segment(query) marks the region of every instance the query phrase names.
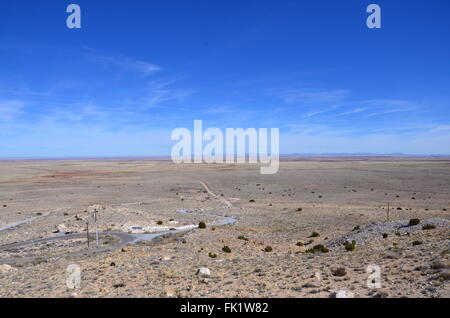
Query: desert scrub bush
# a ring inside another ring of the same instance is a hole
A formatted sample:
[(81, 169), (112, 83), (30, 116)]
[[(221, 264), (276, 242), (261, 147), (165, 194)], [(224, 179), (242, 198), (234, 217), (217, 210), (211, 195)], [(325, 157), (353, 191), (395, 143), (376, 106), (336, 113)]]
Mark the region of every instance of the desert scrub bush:
[(422, 241), (416, 240), (417, 241), (413, 241), (412, 244), (414, 246), (421, 245), (424, 243)]
[(162, 225), (163, 223), (163, 221), (157, 221), (158, 226), (159, 225)]
[(449, 255), (450, 254), (450, 250), (446, 249), (448, 250), (443, 250), (441, 253), (441, 255)]
[(199, 226), (197, 226), (201, 229), (205, 229), (206, 227), (206, 223), (202, 221), (200, 223), (199, 221)]
[(311, 239), (312, 240), (310, 240), (304, 244), (306, 246), (311, 244), (315, 241)]
[(393, 241), (393, 246), (398, 246), (398, 243), (394, 242)]
[(270, 246), (266, 246), (264, 250), (266, 252), (272, 252), (273, 250), (274, 249)]
[(401, 236), (401, 233), (400, 232), (396, 232), (395, 235), (397, 236)]
[(38, 265), (42, 263), (47, 263), (47, 259), (43, 257), (37, 257), (33, 260), (32, 264), (34, 265)]
[(387, 239), (388, 237), (388, 233), (383, 233), (382, 235), (384, 239)]
[(217, 254), (211, 252), (207, 255), (211, 258), (217, 258)]
[(431, 224), (427, 224), (423, 226), (422, 229), (423, 230), (431, 230), (436, 228), (437, 227)]
[(231, 253), (231, 248), (227, 246), (224, 246), (222, 249), (223, 252), (227, 253)]
[(296, 246), (300, 246), (299, 247), (306, 245), (302, 242), (298, 242), (297, 241)]
[(356, 248), (356, 241), (354, 240), (351, 242), (345, 242), (344, 244), (346, 251), (354, 251)]
[(241, 235), (237, 238), (240, 240), (248, 241), (249, 239), (243, 235)]
[(343, 267), (339, 267), (331, 270), (333, 276), (336, 276), (341, 277), (346, 276), (347, 273), (345, 268)]
[(297, 211), (297, 212), (301, 212), (302, 210), (302, 208), (298, 208)]
[(311, 232), (313, 233), (308, 237), (318, 237), (321, 235), (319, 233), (314, 231), (315, 232)]
[(324, 253), (328, 253), (329, 251), (329, 249), (328, 249), (322, 245), (320, 244), (318, 245), (316, 245), (312, 248), (305, 251), (305, 253), (317, 253), (319, 252)]
[(354, 227), (352, 231), (359, 231), (360, 230), (360, 226), (358, 225)]
[(409, 226), (414, 226), (420, 224), (420, 219), (410, 219), (409, 222)]

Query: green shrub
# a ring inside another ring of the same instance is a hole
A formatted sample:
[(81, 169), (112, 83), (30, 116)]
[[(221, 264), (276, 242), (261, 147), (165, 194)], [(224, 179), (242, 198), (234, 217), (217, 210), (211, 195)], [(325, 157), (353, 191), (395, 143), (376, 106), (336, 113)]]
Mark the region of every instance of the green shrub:
[(159, 225), (162, 225), (163, 223), (163, 221), (157, 221), (158, 226)]
[(206, 227), (206, 223), (202, 221), (200, 223), (199, 221), (199, 226), (197, 226), (201, 229), (205, 229)]
[(358, 225), (355, 227), (354, 227), (352, 231), (359, 231), (360, 230), (360, 226)]
[(354, 251), (356, 248), (356, 241), (353, 240), (350, 244), (350, 242), (345, 242), (344, 244), (346, 251)]
[(421, 241), (415, 240), (417, 241), (413, 241), (412, 245), (413, 243), (413, 247), (414, 246), (420, 245), (424, 243)]
[(395, 235), (397, 236), (401, 236), (401, 233), (400, 232), (396, 232)]
[(231, 253), (231, 251), (230, 247), (226, 246), (225, 245), (222, 249), (223, 252), (227, 253)]
[(423, 230), (429, 230), (434, 229), (437, 227), (431, 224), (427, 224), (423, 226), (422, 229)]
[(312, 234), (308, 237), (318, 237), (321, 235), (317, 232), (312, 232)]
[(409, 224), (409, 226), (414, 226), (420, 224), (420, 219), (410, 219)]
[(339, 267), (331, 270), (333, 276), (335, 276), (342, 277), (347, 275), (346, 269), (343, 267)]
[(440, 253), (443, 255), (447, 255), (450, 254), (450, 250), (446, 249), (448, 250), (444, 250)]
[(241, 235), (237, 238), (240, 240), (248, 241), (249, 239), (243, 235)]
[(388, 233), (383, 233), (382, 235), (384, 239), (387, 239), (388, 237)]
[(301, 212), (302, 210), (302, 208), (298, 208), (297, 211), (297, 212)]
[(319, 252), (324, 253), (328, 253), (329, 251), (329, 249), (328, 249), (322, 245), (320, 244), (318, 245), (317, 245), (312, 248), (305, 251), (305, 253), (317, 253)]
[(217, 254), (211, 252), (207, 255), (211, 258), (217, 258)]
[(266, 246), (264, 250), (266, 252), (272, 252), (273, 250), (271, 246)]
[(300, 246), (299, 247), (306, 245), (302, 242), (298, 242), (297, 241), (296, 246)]
[(311, 244), (315, 241), (311, 239), (311, 241), (310, 239), (307, 243), (303, 244), (306, 246)]

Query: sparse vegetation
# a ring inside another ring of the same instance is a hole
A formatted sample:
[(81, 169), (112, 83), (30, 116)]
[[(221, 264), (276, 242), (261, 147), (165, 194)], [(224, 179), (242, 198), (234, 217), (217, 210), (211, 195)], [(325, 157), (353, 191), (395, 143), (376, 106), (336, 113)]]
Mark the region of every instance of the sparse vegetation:
[(315, 240), (310, 239), (312, 240), (310, 240), (306, 243), (304, 244), (305, 246), (308, 245), (312, 244), (314, 241)]
[(223, 252), (227, 253), (231, 253), (231, 248), (227, 246), (224, 246), (222, 249)]
[(300, 241), (296, 243), (297, 244), (295, 245), (300, 247), (306, 245), (302, 242)]
[(354, 227), (352, 231), (359, 231), (360, 230), (360, 226), (358, 225)]
[(397, 236), (401, 236), (401, 233), (400, 232), (396, 232), (395, 235)]
[(205, 229), (206, 227), (206, 223), (204, 221), (200, 221), (202, 222), (199, 222), (199, 227), (198, 225), (199, 229)]
[(356, 241), (354, 240), (351, 242), (345, 242), (344, 244), (346, 251), (354, 251), (356, 248)]
[(328, 253), (329, 251), (329, 249), (328, 249), (322, 245), (320, 244), (318, 245), (316, 245), (312, 248), (305, 251), (305, 253), (317, 253), (319, 252), (324, 253)]
[(255, 201), (256, 200), (252, 199), (248, 201), (251, 203), (254, 203)]
[(211, 252), (207, 255), (211, 258), (217, 258), (217, 254)]
[(163, 221), (157, 221), (158, 226), (159, 225), (162, 225), (163, 223)]
[(243, 235), (241, 235), (237, 238), (240, 240), (248, 241), (249, 239)]
[(423, 230), (431, 230), (436, 228), (436, 226), (431, 224), (427, 224), (423, 226), (422, 229)]
[(450, 250), (446, 249), (447, 250), (444, 250), (440, 253), (443, 255), (449, 255), (450, 254)]
[(272, 252), (273, 250), (274, 249), (270, 246), (266, 246), (264, 250), (266, 252)]
[(339, 267), (331, 270), (333, 276), (341, 277), (346, 276), (347, 273), (345, 268), (343, 267)]
[(297, 211), (297, 212), (301, 212), (302, 210), (302, 208), (298, 208)]
[(410, 219), (409, 224), (409, 226), (414, 226), (420, 224), (420, 219)]
[(422, 241), (416, 240), (412, 242), (413, 247), (414, 246), (421, 245), (424, 243)]
[(320, 234), (319, 233), (314, 231), (315, 232), (311, 232), (313, 233), (308, 237), (320, 237)]
[(387, 239), (388, 237), (388, 233), (383, 233), (382, 235), (384, 239)]

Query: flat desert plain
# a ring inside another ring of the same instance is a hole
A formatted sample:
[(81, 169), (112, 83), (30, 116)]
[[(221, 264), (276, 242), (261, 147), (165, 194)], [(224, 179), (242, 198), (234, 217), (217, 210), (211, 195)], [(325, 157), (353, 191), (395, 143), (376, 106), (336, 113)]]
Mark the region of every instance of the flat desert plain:
[[(428, 297), (449, 297), (450, 203), (450, 160), (443, 158), (350, 158), (305, 158), (282, 160), (277, 175), (261, 175), (258, 165), (192, 164), (177, 165), (165, 160), (101, 160), (5, 161), (0, 163), (0, 297)], [(94, 211), (98, 219), (99, 242), (96, 246)], [(201, 221), (206, 228), (198, 228)]]

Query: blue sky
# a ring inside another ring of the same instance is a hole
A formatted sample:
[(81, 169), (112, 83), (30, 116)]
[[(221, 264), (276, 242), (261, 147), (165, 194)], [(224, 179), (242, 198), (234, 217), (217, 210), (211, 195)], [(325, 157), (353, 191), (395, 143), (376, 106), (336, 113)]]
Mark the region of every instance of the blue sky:
[[(356, 0), (284, 1), (247, 0), (171, 1), (42, 0), (36, 1), (15, 0), (0, 4), (0, 158), (12, 158), (150, 156), (170, 155), (172, 130), (178, 127), (193, 128), (193, 119), (202, 119), (205, 127), (280, 128), (281, 153), (367, 153), (450, 154), (450, 4), (449, 0), (371, 1)], [(80, 4), (82, 11), (82, 30), (66, 28), (66, 6), (71, 3)], [(375, 30), (366, 28), (366, 6), (372, 3), (380, 4), (382, 11), (382, 28)]]

